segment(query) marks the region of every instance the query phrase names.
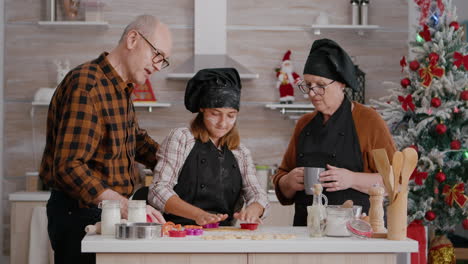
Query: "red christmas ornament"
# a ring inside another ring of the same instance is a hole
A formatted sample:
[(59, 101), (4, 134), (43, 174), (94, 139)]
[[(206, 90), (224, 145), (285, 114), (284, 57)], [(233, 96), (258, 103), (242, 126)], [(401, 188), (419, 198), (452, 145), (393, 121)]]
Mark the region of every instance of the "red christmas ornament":
[(437, 214), (436, 216), (435, 212), (432, 211), (427, 211), (429, 212), (426, 212), (425, 217), (428, 221), (432, 221), (436, 218)]
[(442, 192), (443, 196), (445, 196), (444, 200), (448, 205), (452, 207), (455, 203), (461, 208), (463, 208), (468, 200), (468, 198), (464, 193), (465, 187), (464, 182), (460, 182), (452, 186), (447, 184), (444, 185)]
[(459, 150), (461, 147), (461, 142), (458, 140), (453, 140), (450, 144), (451, 149), (454, 150)]
[(418, 152), (419, 152), (418, 146), (416, 145), (411, 145), (408, 147), (415, 149), (417, 153)]
[(423, 31), (419, 32), (419, 34), (426, 42), (431, 41), (431, 34), (428, 26), (426, 25), (422, 26), (424, 27)]
[(464, 54), (458, 52), (454, 52), (453, 56), (454, 60), (453, 64), (458, 68), (460, 68), (461, 65), (463, 65), (465, 70), (468, 70), (468, 55), (464, 55)]
[(462, 224), (464, 229), (467, 230), (468, 230), (468, 219), (464, 219), (466, 220), (463, 220)]
[(458, 22), (456, 21), (454, 21), (450, 23), (449, 26), (454, 28), (454, 31), (457, 31), (458, 30), (460, 26)]
[(441, 101), (438, 97), (434, 97), (433, 99), (432, 97), (431, 104), (434, 108), (437, 108), (441, 106)]
[(437, 63), (439, 59), (439, 55), (437, 53), (433, 52), (429, 54), (429, 58), (430, 62)]
[(436, 62), (430, 62), (430, 64), (426, 67), (419, 69), (419, 75), (423, 81), (421, 84), (425, 87), (429, 87), (431, 84), (434, 77), (434, 76), (440, 78), (445, 74), (445, 69), (436, 65)]
[(426, 172), (421, 172), (416, 169), (418, 168), (415, 168), (411, 176), (410, 175), (410, 180), (414, 180), (414, 182), (418, 185), (423, 185), (425, 179), (427, 179), (428, 175), (428, 173)]
[(401, 72), (405, 71), (404, 70), (404, 67), (408, 66), (407, 65), (407, 63), (404, 55), (400, 61), (400, 65), (402, 68)]
[(460, 98), (464, 101), (468, 101), (468, 90), (465, 90), (461, 92)]
[(427, 17), (428, 17), (431, 5), (431, 1), (425, 0), (416, 0), (415, 3), (417, 4), (420, 9), (420, 15), (419, 24), (422, 25), (420, 26), (425, 25)]
[(459, 113), (459, 109), (456, 107), (455, 106), (453, 111), (455, 114)]
[(435, 179), (440, 183), (441, 183), (446, 180), (446, 176), (445, 173), (441, 172), (438, 172), (436, 175)]
[(415, 110), (415, 106), (412, 100), (412, 96), (410, 93), (406, 98), (402, 96), (398, 96), (398, 101), (402, 103), (402, 108), (406, 111), (408, 111), (408, 108), (412, 110), (413, 111)]
[(415, 60), (411, 62), (410, 62), (409, 66), (411, 70), (416, 71), (419, 69), (420, 65), (421, 64), (417, 61)]
[(436, 133), (440, 135), (444, 134), (446, 132), (447, 128), (444, 124), (438, 124), (435, 129)]
[(411, 83), (411, 82), (409, 78), (405, 78), (401, 80), (401, 85), (403, 88), (407, 88)]

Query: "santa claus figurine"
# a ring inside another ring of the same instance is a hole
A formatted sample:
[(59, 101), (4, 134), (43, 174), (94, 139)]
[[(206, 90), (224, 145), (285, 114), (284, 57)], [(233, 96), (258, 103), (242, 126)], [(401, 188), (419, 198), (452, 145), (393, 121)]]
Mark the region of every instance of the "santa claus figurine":
[(278, 80), (277, 83), (277, 88), (279, 89), (280, 97), (280, 104), (292, 104), (294, 100), (294, 92), (293, 85), (299, 83), (300, 77), (297, 73), (293, 71), (293, 67), (290, 58), (291, 52), (289, 49), (284, 55), (280, 69), (276, 69), (276, 75)]

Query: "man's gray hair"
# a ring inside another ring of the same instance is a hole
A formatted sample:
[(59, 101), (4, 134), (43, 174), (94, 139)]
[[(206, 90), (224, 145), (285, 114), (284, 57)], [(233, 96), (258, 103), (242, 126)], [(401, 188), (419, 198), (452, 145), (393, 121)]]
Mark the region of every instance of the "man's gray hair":
[(159, 25), (160, 21), (155, 17), (151, 15), (144, 14), (137, 17), (130, 23), (127, 25), (118, 43), (122, 43), (127, 35), (131, 30), (135, 30), (139, 32), (148, 38), (154, 33), (156, 27)]

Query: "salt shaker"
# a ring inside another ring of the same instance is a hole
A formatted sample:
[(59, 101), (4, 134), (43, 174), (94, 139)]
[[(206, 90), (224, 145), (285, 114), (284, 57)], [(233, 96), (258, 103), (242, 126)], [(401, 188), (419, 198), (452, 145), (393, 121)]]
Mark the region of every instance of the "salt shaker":
[(384, 215), (383, 202), (384, 188), (378, 185), (373, 185), (369, 190), (370, 207), (369, 211), (370, 223), (374, 232), (377, 233), (388, 233), (384, 226), (384, 221), (383, 219)]
[(146, 222), (146, 201), (142, 200), (129, 200), (128, 203), (128, 222), (138, 222), (143, 223), (141, 222)]
[(360, 10), (361, 24), (363, 25), (367, 25), (368, 23), (368, 18), (369, 4), (369, 0), (361, 0), (360, 5)]
[(351, 0), (351, 9), (352, 25), (358, 25), (359, 23), (359, 0)]
[(101, 234), (104, 235), (110, 235), (114, 236), (115, 234), (115, 224), (116, 224), (120, 223), (121, 216), (120, 211), (120, 201), (118, 200), (103, 200), (99, 205), (100, 208), (102, 208), (101, 219)]

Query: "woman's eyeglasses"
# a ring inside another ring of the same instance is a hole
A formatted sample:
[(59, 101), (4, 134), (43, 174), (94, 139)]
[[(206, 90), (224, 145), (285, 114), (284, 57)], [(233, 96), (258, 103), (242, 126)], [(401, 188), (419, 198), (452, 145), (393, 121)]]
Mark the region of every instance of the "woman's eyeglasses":
[(311, 90), (312, 91), (316, 94), (319, 95), (324, 95), (325, 91), (325, 87), (326, 88), (330, 85), (336, 81), (334, 80), (325, 86), (321, 85), (312, 86), (308, 84), (307, 84), (305, 80), (301, 80), (297, 85), (301, 92), (305, 94), (309, 94)]

